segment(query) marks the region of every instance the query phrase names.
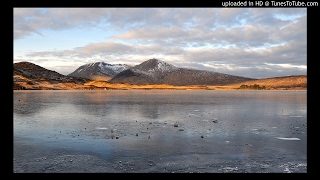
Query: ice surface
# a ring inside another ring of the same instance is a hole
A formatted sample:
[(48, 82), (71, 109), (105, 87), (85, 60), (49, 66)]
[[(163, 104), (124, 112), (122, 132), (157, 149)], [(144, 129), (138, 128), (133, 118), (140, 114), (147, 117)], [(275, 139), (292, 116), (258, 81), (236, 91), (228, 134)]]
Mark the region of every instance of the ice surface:
[(105, 130), (109, 128), (103, 127), (96, 127), (95, 129)]
[[(86, 91), (46, 91), (14, 91), (14, 108), (13, 112), (14, 126), (14, 172), (54, 172), (71, 171), (83, 172), (97, 170), (97, 163), (92, 158), (88, 159), (52, 159), (60, 158), (62, 154), (74, 154), (85, 156), (91, 155), (98, 158), (105, 163), (98, 172), (253, 172), (306, 172), (307, 149), (306, 144), (306, 93), (289, 91), (189, 91), (177, 90), (171, 91), (155, 90), (151, 91), (143, 90), (125, 91), (121, 90), (103, 91), (98, 90)], [(302, 117), (291, 120), (290, 115), (302, 115)], [(21, 147), (27, 144), (32, 147), (31, 151)], [(34, 154), (34, 147), (45, 150)], [(48, 160), (34, 161), (43, 157)], [(283, 110), (290, 116), (283, 116)], [(214, 124), (215, 119), (220, 121)], [(76, 162), (80, 165), (75, 167)]]

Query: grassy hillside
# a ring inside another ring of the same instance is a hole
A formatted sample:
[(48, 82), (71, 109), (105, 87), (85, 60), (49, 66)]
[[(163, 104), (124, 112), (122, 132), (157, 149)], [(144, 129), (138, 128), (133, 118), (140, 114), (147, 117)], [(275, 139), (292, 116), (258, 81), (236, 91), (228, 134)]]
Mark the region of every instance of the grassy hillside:
[(90, 80), (84, 83), (65, 82), (65, 83), (53, 81), (39, 81), (27, 78), (23, 76), (19, 75), (14, 75), (14, 90), (32, 89), (53, 90), (70, 90), (74, 89), (97, 90), (108, 90), (115, 89), (124, 90), (137, 89), (150, 90), (154, 89), (171, 90), (234, 90), (243, 89), (239, 87), (247, 87), (248, 90), (253, 89), (249, 87), (264, 87), (265, 90), (307, 90), (307, 76), (297, 76), (279, 77), (256, 80), (245, 81), (245, 82), (235, 84), (231, 84), (223, 86), (196, 85), (182, 86), (177, 86), (165, 84), (158, 84), (154, 85), (152, 84), (136, 85), (125, 83), (110, 83), (106, 81), (100, 80)]
[(240, 87), (243, 85), (251, 86), (258, 85), (259, 87), (263, 87), (263, 86), (268, 90), (275, 90), (273, 89), (282, 90), (306, 90), (307, 88), (307, 77), (306, 75), (303, 75), (299, 76), (289, 76), (279, 77), (267, 78), (255, 80), (246, 81), (241, 83), (231, 84), (224, 86), (219, 86), (214, 88), (219, 89), (241, 89)]

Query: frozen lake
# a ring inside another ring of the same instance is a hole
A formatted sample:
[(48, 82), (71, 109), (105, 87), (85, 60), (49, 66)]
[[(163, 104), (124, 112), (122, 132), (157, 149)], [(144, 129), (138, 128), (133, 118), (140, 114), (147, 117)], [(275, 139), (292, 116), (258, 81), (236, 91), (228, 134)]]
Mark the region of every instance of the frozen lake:
[(287, 173), (294, 172), (307, 173), (307, 91), (288, 91), (232, 90), (228, 91), (210, 90), (111, 90), (104, 91), (59, 90), (26, 90), (22, 91), (14, 91), (14, 160), (14, 172), (216, 172), (238, 173), (273, 172)]

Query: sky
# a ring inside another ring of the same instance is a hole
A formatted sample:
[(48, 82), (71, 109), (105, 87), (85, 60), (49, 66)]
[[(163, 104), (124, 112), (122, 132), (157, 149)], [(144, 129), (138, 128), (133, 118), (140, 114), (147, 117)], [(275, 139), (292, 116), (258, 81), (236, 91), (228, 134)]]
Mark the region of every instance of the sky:
[(178, 67), (198, 69), (252, 78), (264, 78), (293, 75), (307, 75), (307, 8), (285, 8), (13, 8), (13, 63), (27, 61), (64, 75), (68, 75), (84, 64), (99, 62), (105, 62), (111, 64), (121, 64), (136, 65), (153, 58), (161, 60)]

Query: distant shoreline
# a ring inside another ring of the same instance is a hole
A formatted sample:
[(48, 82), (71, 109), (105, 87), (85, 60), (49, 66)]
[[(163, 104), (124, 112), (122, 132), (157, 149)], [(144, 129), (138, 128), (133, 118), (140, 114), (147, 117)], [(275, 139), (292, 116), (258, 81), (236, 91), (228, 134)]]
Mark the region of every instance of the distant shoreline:
[[(209, 72), (203, 71), (178, 68), (177, 73), (169, 75), (163, 72), (163, 68), (166, 67), (168, 73), (177, 68), (162, 61), (151, 59), (142, 63), (147, 70), (141, 69), (143, 65), (138, 65), (136, 68), (140, 69), (138, 72), (149, 72), (150, 68), (154, 72), (154, 68), (158, 69), (156, 78), (132, 71), (123, 70), (120, 79), (114, 81), (115, 76), (111, 79), (101, 78), (85, 78), (81, 77), (65, 76), (32, 63), (27, 62), (15, 63), (14, 65), (13, 84), (13, 90), (96, 90), (136, 90), (134, 89), (143, 90), (240, 90), (307, 90), (307, 75), (296, 75), (258, 79), (239, 77), (230, 75), (220, 74), (206, 74)], [(163, 79), (164, 77), (169, 77), (165, 82)], [(207, 75), (202, 76), (200, 72), (201, 72)]]
[(290, 77), (279, 77), (256, 80), (252, 80), (238, 83), (234, 84), (220, 85), (182, 85), (160, 84), (144, 84), (136, 85), (138, 84), (120, 83), (111, 83), (107, 81), (97, 80), (89, 80), (85, 82), (80, 83), (72, 82), (58, 82), (42, 80), (24, 80), (17, 78), (14, 82), (13, 86), (13, 90), (307, 90), (307, 76), (292, 76)]
[(20, 88), (12, 89), (15, 90), (19, 91), (28, 90), (89, 90), (87, 91), (94, 90), (219, 90), (217, 91), (225, 90), (229, 91), (230, 90), (258, 90), (262, 91), (279, 90), (294, 90), (292, 91), (301, 90), (307, 90), (307, 88), (301, 87), (288, 87), (274, 88), (266, 87), (266, 89), (242, 89), (238, 87), (232, 86), (183, 86), (161, 85), (128, 85), (128, 86), (121, 84), (122, 85), (104, 86), (94, 86), (76, 85), (72, 87), (68, 87), (60, 85), (53, 86), (47, 87), (44, 86), (40, 87), (33, 87), (18, 89)]

